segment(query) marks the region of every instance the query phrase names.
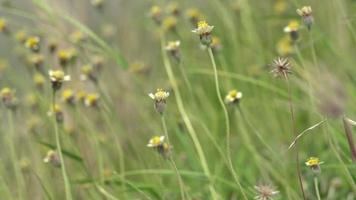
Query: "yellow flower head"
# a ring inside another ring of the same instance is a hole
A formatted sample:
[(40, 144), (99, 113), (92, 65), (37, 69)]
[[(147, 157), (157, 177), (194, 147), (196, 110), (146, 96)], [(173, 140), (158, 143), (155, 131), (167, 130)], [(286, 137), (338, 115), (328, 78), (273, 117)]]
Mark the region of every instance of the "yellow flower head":
[(229, 91), (228, 95), (225, 98), (225, 102), (228, 104), (236, 103), (239, 102), (239, 101), (242, 97), (242, 93), (237, 91), (237, 90), (234, 89), (234, 90)]
[(192, 32), (197, 34), (200, 35), (207, 35), (211, 33), (213, 28), (214, 28), (214, 26), (210, 26), (206, 21), (199, 21), (197, 25), (197, 28), (193, 30), (192, 31)]
[(7, 23), (5, 19), (1, 18), (0, 19), (0, 32), (1, 32), (5, 31), (7, 27)]
[(307, 158), (309, 159), (305, 162), (306, 166), (313, 168), (315, 167), (319, 167), (320, 164), (323, 164), (323, 162), (321, 162), (319, 158), (315, 157), (309, 157), (311, 158)]
[(25, 30), (21, 30), (16, 32), (14, 38), (15, 36), (16, 41), (18, 41), (20, 43), (24, 43), (26, 40), (27, 36), (27, 32)]
[(176, 51), (178, 50), (180, 45), (180, 41), (178, 40), (176, 41), (169, 41), (166, 47), (164, 48), (168, 51)]
[(43, 87), (44, 83), (45, 83), (45, 79), (43, 75), (40, 73), (35, 73), (33, 77), (33, 80), (36, 86), (39, 87)]
[(25, 47), (34, 51), (38, 51), (40, 47), (39, 45), (40, 41), (40, 38), (36, 36), (31, 36), (27, 38), (25, 42)]
[(65, 89), (64, 91), (63, 89), (61, 96), (62, 94), (62, 97), (63, 101), (69, 103), (73, 103), (74, 98), (74, 94), (73, 90), (69, 89)]
[(54, 82), (59, 82), (68, 81), (70, 80), (70, 76), (69, 75), (65, 75), (63, 71), (59, 70), (49, 70), (49, 76), (51, 81)]
[(312, 8), (309, 6), (305, 6), (300, 9), (298, 9), (296, 10), (297, 14), (303, 17), (310, 16), (312, 13)]
[(85, 106), (89, 107), (93, 107), (97, 106), (98, 101), (100, 97), (100, 95), (96, 93), (90, 93), (92, 94), (87, 94), (85, 99), (84, 102)]
[(147, 147), (158, 147), (163, 145), (164, 143), (165, 136), (155, 136), (150, 139), (148, 145), (147, 143)]
[(175, 17), (171, 16), (170, 16), (166, 18), (165, 18), (163, 22), (163, 28), (165, 31), (174, 30), (177, 25), (177, 19)]
[(293, 20), (289, 22), (288, 27), (287, 25), (284, 29), (284, 32), (288, 33), (293, 32), (295, 32), (299, 30), (300, 25), (298, 21), (294, 20)]
[(164, 101), (168, 98), (169, 94), (169, 92), (167, 92), (162, 89), (157, 89), (156, 93), (152, 94), (154, 93), (149, 93), (149, 97), (150, 97), (154, 100), (158, 102)]
[(12, 97), (13, 96), (13, 92), (10, 88), (6, 87), (4, 87), (0, 92), (0, 96), (1, 98), (5, 98)]
[(152, 17), (156, 17), (161, 15), (162, 13), (162, 11), (160, 7), (155, 5), (156, 6), (152, 6), (150, 10), (150, 14)]

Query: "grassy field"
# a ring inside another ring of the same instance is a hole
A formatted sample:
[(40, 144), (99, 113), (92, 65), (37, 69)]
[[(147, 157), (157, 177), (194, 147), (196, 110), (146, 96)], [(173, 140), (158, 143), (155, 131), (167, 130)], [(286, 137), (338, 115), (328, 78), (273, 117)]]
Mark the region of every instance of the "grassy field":
[(48, 199), (85, 200), (89, 199), (132, 200), (138, 199), (187, 200), (303, 200), (352, 200), (356, 199), (356, 19), (356, 0), (350, 0), (194, 0), (169, 1), (157, 0), (1, 0), (0, 13), (0, 158), (0, 200)]

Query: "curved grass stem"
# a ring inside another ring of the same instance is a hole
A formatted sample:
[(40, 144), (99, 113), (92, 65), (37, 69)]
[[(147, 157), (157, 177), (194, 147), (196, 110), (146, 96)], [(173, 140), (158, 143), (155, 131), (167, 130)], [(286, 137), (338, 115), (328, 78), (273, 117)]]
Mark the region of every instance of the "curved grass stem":
[[(180, 174), (176, 164), (172, 156), (173, 155), (169, 155), (169, 160), (176, 174), (178, 180), (180, 191), (181, 199), (184, 200), (185, 200), (184, 187), (184, 183), (182, 178)], [(167, 138), (168, 146), (171, 147), (171, 144), (169, 138), (166, 122), (164, 115), (162, 113), (161, 118), (161, 120), (165, 136)]]
[(161, 50), (163, 62), (170, 82), (175, 93), (176, 102), (177, 102), (178, 109), (187, 128), (189, 134), (193, 142), (195, 148), (198, 154), (200, 162), (201, 165), (204, 173), (208, 178), (210, 182), (209, 185), (209, 190), (211, 194), (212, 199), (215, 200), (219, 199), (218, 194), (215, 189), (212, 182), (212, 177), (209, 169), (208, 164), (201, 145), (197, 136), (196, 132), (188, 115), (186, 111), (183, 103), (181, 94), (175, 77), (169, 60), (164, 47), (166, 41), (164, 35), (162, 35), (160, 39), (161, 39)]
[[(293, 104), (292, 103), (292, 95), (291, 88), (288, 76), (285, 72), (284, 74), (284, 78), (286, 79), (288, 89), (289, 97), (289, 106), (291, 118), (292, 129), (293, 135), (297, 137), (298, 135), (296, 128)], [(303, 185), (301, 172), (299, 162), (299, 146), (297, 141), (295, 144), (296, 160), (296, 162), (297, 174), (301, 192), (304, 200), (306, 200), (306, 198)]]
[(16, 153), (15, 142), (15, 136), (13, 120), (13, 115), (12, 110), (8, 110), (8, 119), (9, 127), (8, 140), (10, 147), (10, 153), (13, 164), (15, 175), (15, 177), (17, 185), (18, 197), (20, 200), (23, 199), (23, 194), (24, 182), (23, 176), (20, 170), (18, 160)]
[(216, 91), (219, 101), (224, 113), (226, 130), (226, 143), (227, 157), (229, 165), (229, 167), (231, 171), (235, 181), (239, 187), (242, 194), (245, 200), (247, 200), (248, 199), (244, 191), (240, 182), (237, 174), (233, 166), (230, 149), (230, 137), (231, 139), (230, 132), (230, 121), (228, 112), (223, 99), (222, 99), (219, 82), (217, 69), (215, 59), (211, 48), (209, 46), (208, 50), (214, 72), (214, 76)]
[[(53, 118), (55, 134), (57, 151), (59, 155), (61, 166), (61, 170), (64, 181), (65, 191), (65, 195), (67, 200), (72, 200), (71, 188), (70, 183), (68, 178), (64, 161), (63, 157), (61, 144), (57, 121), (56, 119), (56, 115), (54, 114), (53, 113)], [(56, 92), (57, 91), (53, 90), (52, 103), (52, 108), (54, 113), (55, 109), (56, 102), (55, 100)]]

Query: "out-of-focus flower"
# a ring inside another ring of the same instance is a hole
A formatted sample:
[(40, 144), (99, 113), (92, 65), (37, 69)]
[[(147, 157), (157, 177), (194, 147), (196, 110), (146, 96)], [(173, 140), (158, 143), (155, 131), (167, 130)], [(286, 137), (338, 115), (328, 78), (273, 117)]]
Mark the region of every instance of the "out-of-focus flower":
[(198, 35), (199, 35), (200, 40), (203, 45), (208, 46), (212, 43), (212, 40), (211, 33), (214, 27), (215, 26), (211, 26), (205, 21), (199, 21), (196, 29), (192, 30), (192, 32)]
[(21, 158), (19, 163), (20, 169), (24, 172), (28, 172), (30, 168), (30, 160), (27, 158)]
[(51, 110), (47, 112), (48, 116), (50, 116), (54, 115), (56, 120), (58, 123), (62, 123), (64, 120), (64, 113), (61, 106), (59, 104), (55, 104), (54, 106), (52, 105), (50, 109)]
[(309, 158), (308, 158), (306, 162), (305, 161), (306, 166), (313, 170), (313, 172), (318, 173), (320, 173), (321, 169), (320, 171), (320, 165), (324, 163), (322, 162), (321, 162), (319, 158), (315, 157), (311, 157)]
[(177, 2), (172, 2), (168, 4), (167, 9), (168, 14), (170, 14), (174, 16), (179, 16), (180, 14), (180, 10)]
[(35, 73), (33, 77), (33, 80), (36, 87), (37, 88), (41, 90), (43, 89), (45, 82), (46, 81), (44, 76), (40, 73)]
[(85, 106), (90, 107), (97, 107), (98, 105), (98, 101), (100, 97), (100, 95), (96, 93), (89, 93), (91, 94), (87, 94), (84, 101)]
[(133, 73), (142, 74), (148, 74), (150, 72), (151, 68), (143, 62), (141, 61), (136, 61), (132, 63), (131, 63), (129, 67), (129, 71)]
[(278, 41), (276, 46), (278, 54), (281, 56), (287, 56), (295, 52), (294, 51), (293, 43), (290, 37), (286, 35), (286, 36), (282, 38)]
[(37, 36), (31, 36), (27, 38), (25, 42), (25, 47), (35, 52), (38, 52), (40, 49), (40, 38)]
[(73, 105), (75, 102), (75, 97), (74, 93), (72, 89), (66, 89), (64, 90), (63, 90), (61, 94), (62, 98), (63, 101), (68, 104)]
[(160, 25), (162, 21), (162, 11), (160, 7), (155, 5), (156, 6), (152, 6), (150, 10), (150, 17), (154, 20), (156, 24)]
[(278, 15), (282, 14), (287, 10), (288, 4), (286, 0), (276, 0), (273, 7), (276, 14)]
[(117, 31), (116, 27), (114, 25), (110, 24), (103, 24), (100, 29), (101, 29), (101, 34), (106, 38), (110, 38), (114, 36)]
[(24, 44), (26, 40), (27, 36), (27, 32), (24, 30), (20, 30), (16, 32), (14, 36), (16, 41), (20, 42), (18, 43)]
[(289, 58), (284, 58), (278, 57), (280, 58), (275, 59), (271, 65), (273, 68), (270, 72), (274, 74), (275, 77), (281, 76), (279, 77), (287, 77), (291, 72), (291, 64), (288, 59)]
[(25, 104), (32, 109), (35, 110), (37, 109), (39, 104), (39, 100), (38, 95), (37, 97), (34, 93), (30, 93), (26, 95), (25, 100)]
[(69, 38), (71, 42), (73, 42), (75, 44), (83, 42), (87, 39), (87, 37), (82, 31), (78, 30), (75, 31), (71, 33)]
[(241, 99), (243, 95), (242, 96), (242, 92), (240, 92), (235, 89), (230, 91), (229, 92), (226, 96), (225, 99), (225, 103), (230, 104), (235, 104), (239, 103), (239, 102)]
[(103, 6), (105, 2), (104, 0), (91, 0), (91, 5), (92, 3), (93, 7), (100, 9), (102, 9)]
[(166, 106), (166, 100), (169, 96), (169, 92), (164, 91), (166, 90), (161, 89), (157, 89), (156, 93), (149, 93), (149, 97), (150, 97), (155, 101), (154, 106), (155, 109), (158, 113), (163, 114), (164, 111)]
[(300, 26), (298, 21), (294, 20), (290, 21), (288, 25), (284, 28), (284, 31), (285, 33), (289, 33), (292, 40), (295, 41), (298, 39), (299, 35), (298, 33), (299, 29)]
[(7, 21), (3, 18), (0, 18), (0, 33), (8, 33), (9, 29), (8, 31), (8, 25)]
[(254, 187), (256, 189), (258, 194), (257, 195), (254, 199), (257, 200), (273, 200), (273, 199), (279, 192), (273, 186), (269, 185), (258, 185)]
[(56, 71), (50, 70), (49, 69), (49, 74), (50, 80), (52, 84), (52, 88), (55, 90), (59, 90), (61, 87), (63, 82), (66, 81), (70, 81), (70, 77), (69, 75), (65, 75), (65, 73), (63, 71), (59, 70), (54, 70)]
[(164, 31), (175, 31), (176, 29), (177, 23), (177, 19), (173, 16), (169, 16), (165, 18), (164, 18), (162, 26)]
[(166, 50), (175, 60), (180, 61), (181, 56), (180, 53), (180, 41), (178, 40), (176, 41), (169, 41), (166, 47), (165, 48)]
[(97, 82), (97, 78), (96, 78), (94, 69), (92, 65), (90, 64), (88, 64), (81, 67), (81, 72), (80, 79), (83, 80), (83, 81), (88, 79), (94, 82), (95, 83)]
[(62, 67), (66, 67), (70, 62), (74, 61), (74, 60), (76, 56), (76, 50), (72, 48), (69, 49), (59, 50), (57, 54), (58, 59), (60, 64)]
[(297, 14), (301, 16), (303, 21), (303, 22), (308, 29), (309, 30), (310, 30), (313, 23), (314, 23), (314, 19), (312, 13), (312, 8), (309, 6), (305, 6), (301, 8), (296, 10)]
[(198, 9), (194, 8), (191, 8), (186, 11), (186, 16), (193, 26), (196, 26), (201, 19), (203, 18), (201, 13)]
[(53, 150), (49, 150), (46, 155), (44, 159), (43, 158), (44, 163), (49, 163), (56, 167), (60, 167), (61, 166), (61, 162), (59, 156), (57, 152)]
[(7, 108), (12, 109), (16, 108), (18, 101), (16, 97), (15, 96), (15, 91), (14, 91), (7, 87), (5, 87), (1, 89), (0, 93), (0, 97), (3, 103)]
[(50, 39), (52, 40), (49, 40), (47, 45), (48, 51), (52, 54), (57, 50), (58, 46), (58, 41), (54, 39)]
[(4, 71), (8, 68), (8, 64), (7, 60), (0, 58), (0, 79)]
[(219, 53), (217, 52), (221, 51), (222, 47), (221, 41), (219, 37), (213, 36), (212, 38), (212, 42), (210, 46), (211, 47), (213, 52), (215, 53)]
[(85, 90), (81, 90), (77, 92), (76, 95), (76, 101), (78, 102), (82, 102), (83, 104), (87, 95), (87, 92), (83, 91)]
[(99, 55), (96, 55), (92, 57), (91, 62), (92, 65), (96, 71), (100, 71), (103, 67), (105, 63), (105, 61), (104, 57)]
[(35, 66), (37, 70), (41, 70), (42, 65), (44, 61), (44, 56), (42, 54), (36, 53), (32, 53), (34, 54), (30, 54), (27, 58), (28, 63), (32, 66)]

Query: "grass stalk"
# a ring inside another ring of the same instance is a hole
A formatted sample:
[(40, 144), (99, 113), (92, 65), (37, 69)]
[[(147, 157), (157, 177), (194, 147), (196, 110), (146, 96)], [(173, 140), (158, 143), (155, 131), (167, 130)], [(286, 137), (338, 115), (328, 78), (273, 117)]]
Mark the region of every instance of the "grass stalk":
[(225, 104), (221, 94), (218, 76), (217, 68), (214, 56), (211, 48), (209, 46), (208, 51), (209, 55), (213, 68), (214, 73), (215, 87), (219, 102), (223, 110), (225, 119), (226, 133), (226, 149), (227, 157), (230, 169), (234, 179), (240, 189), (240, 191), (245, 200), (247, 200), (248, 199), (240, 182), (237, 174), (233, 166), (231, 156), (230, 137), (231, 139), (230, 125), (230, 121), (228, 112)]
[[(174, 160), (172, 155), (169, 155), (169, 158), (168, 158), (171, 164), (173, 169), (175, 172), (177, 177), (180, 190), (181, 199), (183, 200), (187, 199), (185, 198), (184, 187), (184, 183), (182, 178), (180, 174), (176, 164)], [(161, 115), (161, 120), (165, 136), (167, 138), (168, 146), (171, 147), (171, 143), (170, 143), (168, 131), (164, 114)]]
[[(294, 114), (294, 110), (292, 100), (292, 95), (290, 83), (288, 76), (285, 72), (284, 74), (284, 78), (286, 79), (288, 89), (289, 97), (289, 106), (291, 119), (292, 129), (293, 135), (297, 137), (298, 135), (297, 131), (296, 130), (296, 123)], [(297, 141), (295, 144), (295, 148), (296, 158), (295, 156), (296, 161), (297, 175), (300, 187), (301, 192), (304, 200), (306, 200), (306, 197), (303, 185), (302, 177), (299, 162), (299, 146)]]
[(317, 200), (321, 200), (319, 189), (318, 182), (318, 178), (316, 175), (314, 178), (314, 183), (315, 191), (317, 196)]
[(8, 134), (8, 140), (10, 147), (10, 152), (11, 160), (12, 160), (15, 174), (17, 193), (18, 191), (18, 199), (24, 199), (23, 194), (24, 186), (24, 182), (23, 176), (21, 172), (17, 156), (16, 154), (15, 135), (13, 120), (13, 110), (9, 109), (8, 112), (9, 134), (8, 132), (7, 136)]
[[(59, 155), (61, 166), (61, 170), (64, 182), (65, 190), (65, 195), (67, 200), (72, 200), (71, 188), (70, 184), (66, 170), (65, 164), (62, 152), (61, 142), (60, 141), (60, 137), (59, 133), (58, 126), (55, 113), (54, 113), (53, 114), (53, 118), (54, 128), (56, 141), (57, 151)], [(52, 102), (52, 106), (53, 112), (55, 111), (56, 100), (55, 99), (56, 95), (56, 91), (54, 90), (53, 89)]]
[[(210, 170), (205, 156), (203, 150), (191, 121), (185, 109), (180, 91), (178, 87), (177, 81), (175, 77), (172, 69), (171, 64), (165, 51), (164, 44), (165, 46), (165, 38), (163, 34), (160, 39), (161, 39), (161, 50), (163, 62), (170, 82), (172, 86), (175, 93), (176, 102), (177, 102), (178, 109), (187, 128), (188, 132), (189, 133), (199, 157), (199, 160), (205, 175), (207, 176), (209, 180), (212, 181), (211, 177), (212, 178)], [(209, 190), (211, 194), (212, 199), (215, 200), (219, 199), (218, 194), (215, 189), (212, 183), (210, 182), (209, 183)]]

